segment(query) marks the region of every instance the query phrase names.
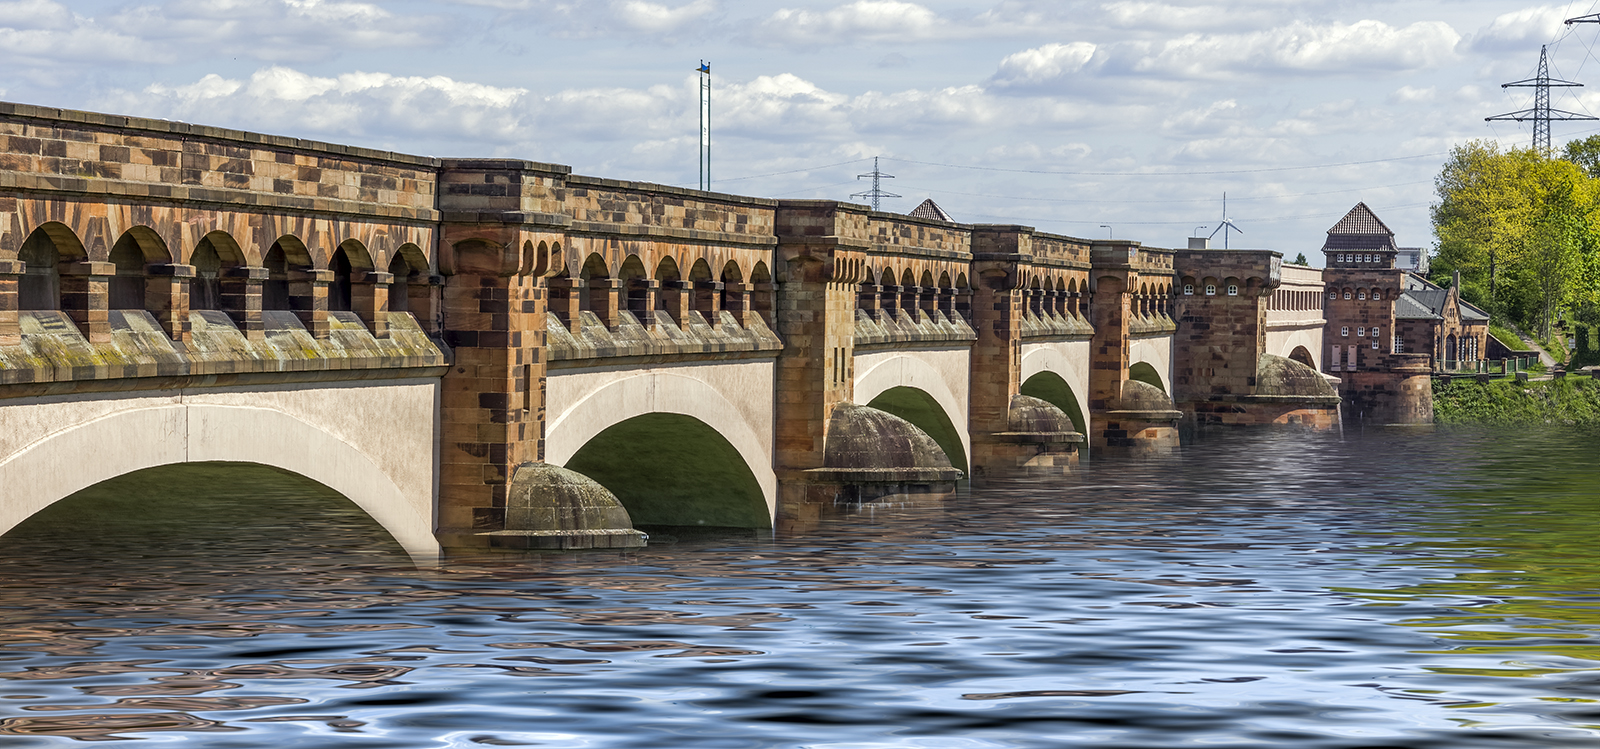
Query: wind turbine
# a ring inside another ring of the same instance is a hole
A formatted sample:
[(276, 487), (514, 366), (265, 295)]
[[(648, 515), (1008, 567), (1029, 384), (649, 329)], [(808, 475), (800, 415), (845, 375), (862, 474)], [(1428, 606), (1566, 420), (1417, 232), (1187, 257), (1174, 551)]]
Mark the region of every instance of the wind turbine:
[(1223, 231), (1225, 240), (1225, 249), (1228, 249), (1230, 231), (1238, 231), (1243, 232), (1228, 216), (1226, 202), (1226, 193), (1224, 193), (1223, 200), (1223, 217), (1220, 223), (1207, 239), (1214, 238), (1216, 231)]

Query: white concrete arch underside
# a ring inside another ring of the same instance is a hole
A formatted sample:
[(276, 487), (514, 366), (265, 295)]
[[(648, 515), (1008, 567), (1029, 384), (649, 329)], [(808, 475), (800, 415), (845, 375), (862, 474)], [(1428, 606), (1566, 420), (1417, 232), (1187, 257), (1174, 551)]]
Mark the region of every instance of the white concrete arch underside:
[[(960, 438), (964, 453), (969, 457), (972, 453), (968, 408), (970, 391), (970, 347), (915, 349), (864, 353), (854, 356), (853, 401), (864, 405), (892, 387), (909, 387), (927, 393), (944, 411)], [(965, 471), (970, 466), (960, 466)]]
[(0, 534), (53, 503), (95, 484), (138, 470), (182, 463), (215, 462), (252, 463), (285, 470), (323, 484), (352, 501), (376, 521), (420, 564), (435, 560), (439, 549), (434, 533), (438, 380), (375, 382), (297, 390), (218, 390), (19, 399), (0, 411)]
[(588, 442), (608, 428), (632, 418), (651, 413), (671, 413), (695, 418), (718, 432), (739, 453), (761, 488), (770, 518), (776, 515), (777, 479), (773, 464), (775, 365), (771, 359), (739, 362), (721, 362), (640, 369), (609, 367), (580, 370), (555, 370), (548, 374), (546, 387), (549, 418), (546, 433), (545, 461), (553, 465), (564, 465)]
[(1162, 389), (1170, 395), (1173, 391), (1173, 337), (1168, 335), (1134, 338), (1129, 341), (1129, 364), (1146, 363), (1153, 367), (1162, 379)]
[(1267, 352), (1289, 358), (1296, 348), (1304, 347), (1312, 359), (1314, 368), (1321, 372), (1323, 357), (1323, 328), (1319, 325), (1315, 327), (1287, 328), (1269, 328), (1266, 336)]
[(1082, 414), (1086, 417), (1090, 412), (1088, 402), (1091, 344), (1089, 340), (1077, 341), (1059, 341), (1039, 343), (1024, 343), (1022, 347), (1020, 383), (1026, 383), (1028, 379), (1042, 372), (1050, 372), (1062, 378), (1070, 387)]

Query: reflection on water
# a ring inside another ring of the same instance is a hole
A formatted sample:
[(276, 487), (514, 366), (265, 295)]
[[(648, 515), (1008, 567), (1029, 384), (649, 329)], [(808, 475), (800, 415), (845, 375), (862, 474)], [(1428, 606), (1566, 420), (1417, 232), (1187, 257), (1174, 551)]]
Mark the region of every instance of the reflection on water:
[(1514, 435), (1443, 432), (1337, 436), (1240, 435), (1195, 446), (1166, 461), (1121, 464), (1103, 461), (1070, 481), (998, 483), (935, 506), (881, 507), (830, 522), (804, 538), (663, 533), (643, 551), (567, 554), (416, 570), (379, 527), (325, 488), (259, 468), (199, 465), (137, 474), (58, 505), (0, 541), (0, 738), (6, 746), (55, 746), (83, 740), (191, 740), (207, 747), (323, 746), (335, 740), (382, 748), (517, 745), (605, 747), (1169, 747), (1179, 745), (1349, 747), (1600, 746), (1600, 562), (1591, 523), (1599, 504), (1594, 434)]

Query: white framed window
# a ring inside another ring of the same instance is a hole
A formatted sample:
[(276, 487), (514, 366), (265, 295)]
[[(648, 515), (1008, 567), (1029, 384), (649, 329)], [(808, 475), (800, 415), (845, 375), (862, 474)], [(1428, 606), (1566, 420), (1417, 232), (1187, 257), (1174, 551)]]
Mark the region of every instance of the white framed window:
[(1349, 300), (1353, 298), (1352, 292), (1348, 291), (1344, 291), (1344, 299)]
[(1349, 327), (1341, 327), (1341, 336), (1345, 337), (1349, 337)]
[(1185, 284), (1183, 287), (1183, 295), (1194, 295), (1194, 284)]
[(1367, 294), (1364, 290), (1358, 293), (1358, 300), (1367, 300)]
[(1216, 293), (1216, 286), (1213, 284), (1207, 284), (1205, 287), (1205, 295), (1210, 296), (1214, 296)]
[(1337, 299), (1338, 295), (1338, 291), (1328, 291), (1328, 298), (1333, 299)]
[(1230, 283), (1227, 287), (1227, 296), (1237, 296), (1239, 291), (1239, 286)]
[(1371, 349), (1375, 350), (1379, 350), (1379, 341), (1375, 336), (1371, 342)]
[(1366, 327), (1358, 327), (1357, 332), (1358, 337), (1366, 337)]
[(1399, 354), (1404, 352), (1403, 338), (1399, 335), (1395, 335), (1393, 338), (1393, 353)]
[(1371, 330), (1371, 335), (1374, 339), (1380, 337), (1380, 331), (1381, 329), (1377, 327), (1373, 327)]

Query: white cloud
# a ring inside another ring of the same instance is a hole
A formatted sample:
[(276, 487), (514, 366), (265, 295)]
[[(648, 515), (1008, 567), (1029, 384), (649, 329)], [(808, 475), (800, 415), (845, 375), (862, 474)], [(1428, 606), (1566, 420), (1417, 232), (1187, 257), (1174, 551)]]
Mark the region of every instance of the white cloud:
[(701, 19), (717, 9), (717, 4), (711, 0), (697, 0), (675, 8), (661, 4), (636, 0), (629, 0), (616, 5), (616, 12), (618, 19), (627, 26), (636, 30), (651, 33), (665, 33), (675, 31), (687, 24)]
[(857, 0), (851, 3), (819, 12), (791, 9), (780, 9), (769, 16), (756, 31), (755, 38), (772, 43), (783, 43), (795, 45), (833, 45), (879, 41), (896, 42), (923, 41), (950, 34), (949, 24), (930, 9), (918, 4), (893, 0)]
[(166, 4), (131, 7), (107, 18), (105, 24), (144, 40), (154, 50), (180, 45), (199, 50), (227, 49), (230, 54), (271, 61), (297, 61), (332, 58), (348, 50), (405, 47), (426, 47), (441, 43), (449, 29), (441, 19), (424, 17), (399, 17), (371, 3), (318, 0), (175, 0)]
[(182, 120), (247, 128), (252, 130), (313, 134), (346, 139), (361, 135), (425, 134), (506, 142), (523, 134), (519, 105), (527, 91), (456, 81), (446, 77), (405, 77), (379, 73), (354, 72), (332, 77), (319, 77), (277, 66), (256, 71), (247, 81), (227, 79), (211, 73), (193, 84), (171, 87), (154, 84), (139, 92), (117, 92), (107, 102), (114, 108)]
[(1131, 44), (1117, 50), (1107, 67), (1124, 67), (1128, 72), (1196, 78), (1244, 72), (1292, 71), (1314, 73), (1397, 72), (1435, 67), (1451, 59), (1460, 36), (1447, 23), (1432, 21), (1418, 22), (1398, 28), (1377, 20), (1362, 20), (1351, 24), (1333, 23), (1320, 26), (1299, 22), (1264, 31), (1242, 34), (1190, 35), (1148, 46), (1142, 55), (1125, 55)]
[(138, 37), (103, 27), (90, 18), (78, 15), (62, 4), (46, 0), (24, 0), (20, 2), (0, 3), (0, 59), (20, 60), (29, 65), (52, 67), (72, 63), (103, 63), (117, 61), (144, 61), (169, 62), (176, 58), (174, 51), (151, 47)]
[(992, 80), (1001, 87), (1036, 85), (1056, 80), (1082, 71), (1091, 61), (1096, 50), (1096, 45), (1086, 42), (1072, 42), (1067, 44), (1053, 43), (1015, 53), (1004, 58)]
[(1561, 34), (1566, 11), (1563, 6), (1542, 6), (1523, 9), (1498, 16), (1489, 24), (1473, 35), (1469, 44), (1474, 51), (1490, 53), (1513, 53), (1525, 55), (1534, 46), (1550, 42)]

